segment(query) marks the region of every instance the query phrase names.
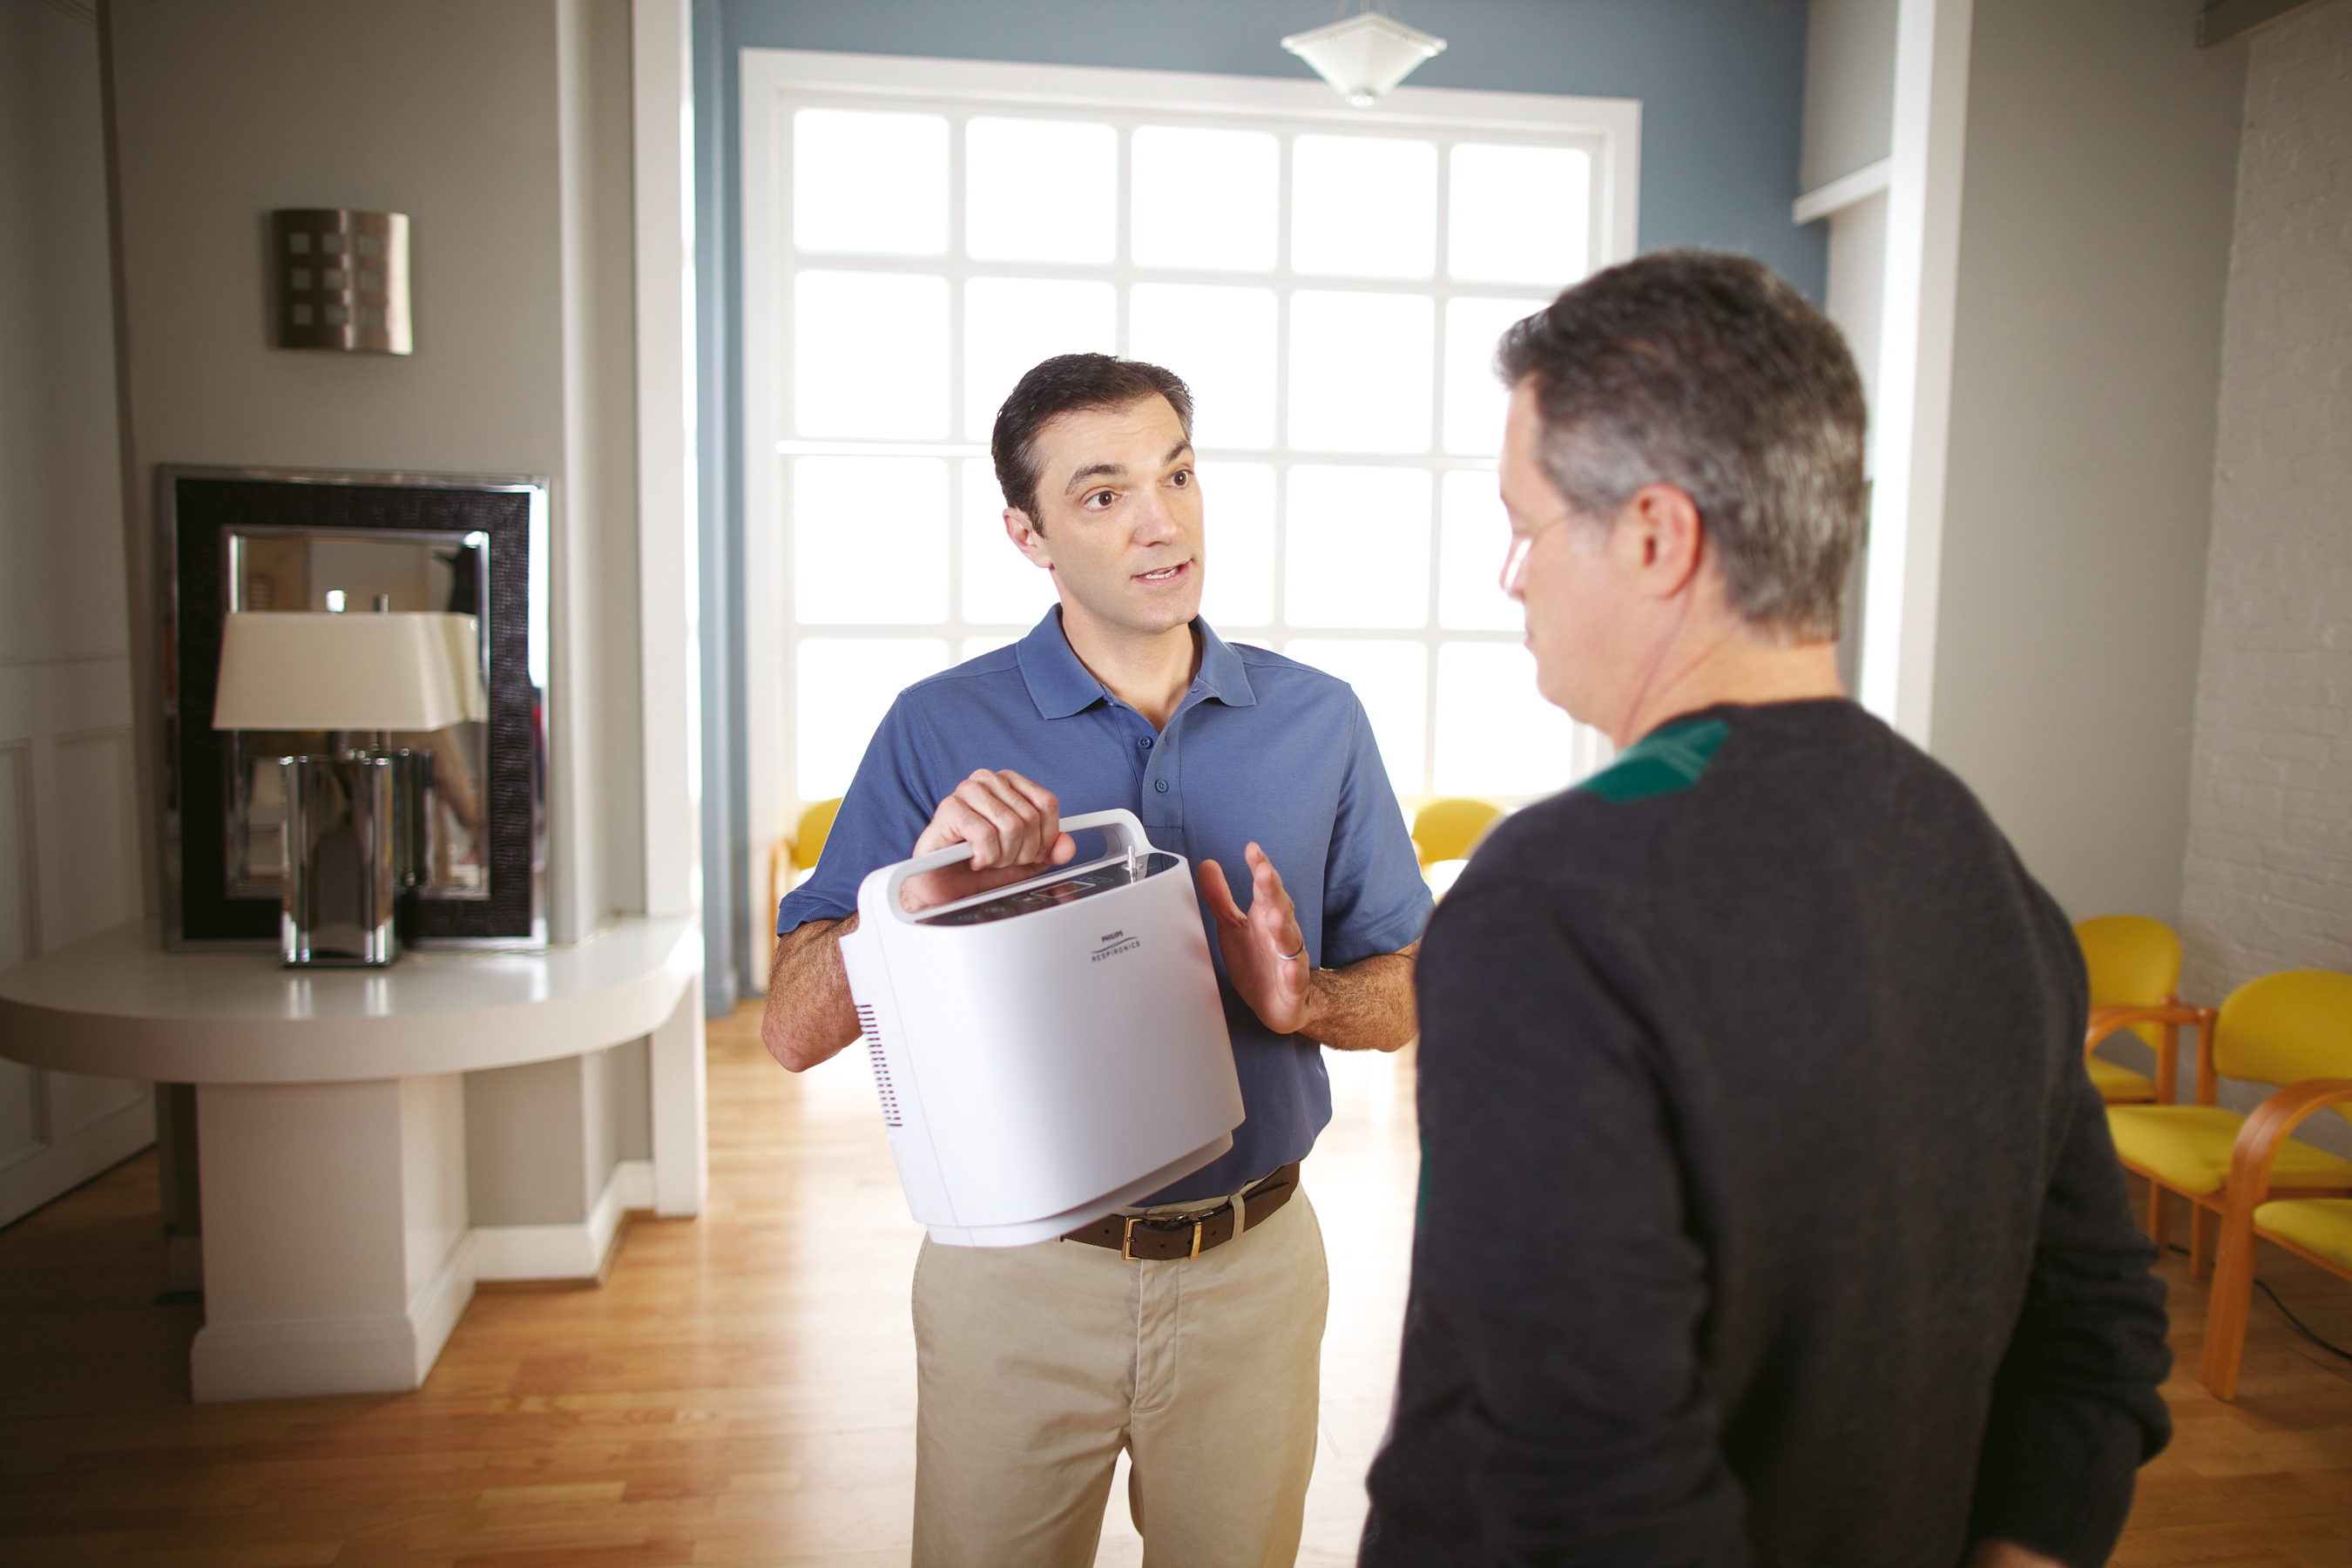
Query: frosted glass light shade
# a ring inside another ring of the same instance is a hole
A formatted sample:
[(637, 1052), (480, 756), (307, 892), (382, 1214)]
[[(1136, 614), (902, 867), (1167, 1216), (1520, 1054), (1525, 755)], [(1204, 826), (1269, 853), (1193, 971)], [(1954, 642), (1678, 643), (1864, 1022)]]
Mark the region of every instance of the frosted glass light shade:
[(1370, 107), (1420, 64), (1446, 48), (1445, 40), (1419, 31), (1386, 15), (1366, 12), (1323, 27), (1282, 38), (1282, 47), (1302, 58), (1353, 106)]
[(478, 671), (478, 630), (475, 616), (440, 613), (299, 613), (237, 612), (226, 616), (214, 716), (215, 730), (389, 730), (427, 731), (488, 717), (488, 703)]

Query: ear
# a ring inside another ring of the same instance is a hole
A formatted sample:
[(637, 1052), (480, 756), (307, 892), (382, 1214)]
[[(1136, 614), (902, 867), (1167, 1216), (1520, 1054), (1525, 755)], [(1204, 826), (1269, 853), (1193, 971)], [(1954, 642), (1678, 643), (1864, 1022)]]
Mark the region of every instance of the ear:
[(1643, 595), (1659, 600), (1676, 597), (1696, 582), (1706, 554), (1706, 531), (1695, 500), (1678, 486), (1654, 482), (1637, 490), (1612, 529), (1612, 546), (1622, 567), (1634, 576)]
[(1002, 515), (1007, 537), (1033, 564), (1050, 571), (1053, 566), (1050, 552), (1044, 535), (1023, 510), (1007, 508)]

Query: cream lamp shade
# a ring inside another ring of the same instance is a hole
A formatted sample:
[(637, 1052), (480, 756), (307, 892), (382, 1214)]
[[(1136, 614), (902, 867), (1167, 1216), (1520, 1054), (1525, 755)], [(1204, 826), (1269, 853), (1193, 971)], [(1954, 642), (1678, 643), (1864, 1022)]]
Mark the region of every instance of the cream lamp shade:
[(478, 621), (474, 616), (441, 613), (306, 613), (238, 612), (226, 616), (213, 723), (217, 730), (350, 730), (428, 731), (487, 717), (487, 699), (479, 673)]
[(1300, 57), (1355, 107), (1370, 107), (1419, 65), (1447, 47), (1444, 40), (1417, 30), (1387, 15), (1368, 10), (1328, 26), (1282, 38), (1282, 47)]

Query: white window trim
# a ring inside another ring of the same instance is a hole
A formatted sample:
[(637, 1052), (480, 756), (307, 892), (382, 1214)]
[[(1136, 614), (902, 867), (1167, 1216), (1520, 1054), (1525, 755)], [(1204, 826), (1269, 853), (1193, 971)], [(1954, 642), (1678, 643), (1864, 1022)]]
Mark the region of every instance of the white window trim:
[[(1599, 266), (1631, 258), (1636, 249), (1641, 106), (1639, 101), (1404, 87), (1369, 110), (1349, 108), (1322, 82), (1183, 73), (750, 48), (740, 51), (742, 269), (746, 755), (750, 838), (759, 860), (746, 878), (754, 922), (773, 920), (765, 885), (765, 848), (789, 831), (800, 807), (787, 762), (791, 753), (790, 546), (782, 528), (786, 456), (822, 451), (984, 458), (985, 443), (952, 440), (929, 445), (792, 440), (788, 364), (777, 352), (790, 309), (788, 242), (791, 110), (812, 96), (848, 106), (1087, 111), (1198, 121), (1221, 110), (1257, 121), (1285, 120), (1300, 129), (1386, 130), (1413, 135), (1513, 135), (1576, 140), (1592, 151), (1590, 228)], [(1401, 284), (1383, 279), (1300, 277), (1283, 266), (1270, 273), (1185, 273), (1178, 281), (1391, 292)], [(1491, 470), (1492, 458), (1429, 455), (1295, 454), (1290, 460)], [(951, 255), (880, 263), (949, 278), (955, 299), (963, 278), (1005, 268)], [(1457, 295), (1514, 297), (1541, 292), (1524, 286), (1454, 284), (1441, 277), (1402, 288), (1435, 296), (1441, 323), (1445, 299)], [(859, 626), (849, 635), (944, 637), (953, 655), (979, 629), (961, 621), (920, 627)], [(962, 432), (961, 343), (950, 348), (951, 432)], [(1216, 452), (1203, 460), (1282, 461), (1278, 453)], [(1485, 640), (1480, 634), (1442, 632), (1433, 618), (1422, 640)], [(1297, 628), (1293, 635), (1342, 638), (1363, 635), (1343, 628)], [(1084, 273), (1131, 282), (1126, 263)], [(950, 202), (961, 204), (961, 168), (950, 174)], [(950, 528), (952, 575), (961, 530)], [(755, 966), (764, 968), (764, 945), (755, 943)], [(1433, 512), (1433, 550), (1443, 529)]]

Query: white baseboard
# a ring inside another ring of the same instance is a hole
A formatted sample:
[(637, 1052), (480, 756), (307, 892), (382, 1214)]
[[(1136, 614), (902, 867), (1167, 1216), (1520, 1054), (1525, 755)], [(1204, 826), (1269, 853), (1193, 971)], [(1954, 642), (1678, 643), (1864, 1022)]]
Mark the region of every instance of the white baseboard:
[(10, 1223), (152, 1144), (156, 1140), (152, 1094), (143, 1094), (66, 1137), (29, 1153), (0, 1170), (0, 1225)]
[(478, 1274), (478, 1246), (473, 1231), (462, 1232), (431, 1280), (416, 1292), (409, 1303), (407, 1314), (415, 1334), (415, 1359), (409, 1388), (420, 1386), (440, 1352), (474, 1293)]
[(626, 1160), (616, 1163), (601, 1195), (584, 1223), (568, 1225), (478, 1226), (473, 1230), (475, 1278), (495, 1281), (593, 1279), (600, 1272), (625, 1213), (654, 1206), (655, 1166), (651, 1160)]
[(192, 1395), (196, 1404), (340, 1394), (411, 1391), (419, 1387), (473, 1293), (473, 1241), (470, 1233), (460, 1236), (433, 1279), (418, 1290), (404, 1314), (209, 1323), (199, 1331), (190, 1350)]
[(587, 1221), (575, 1226), (481, 1226), (463, 1233), (430, 1281), (417, 1290), (402, 1314), (207, 1324), (191, 1348), (192, 1391), (197, 1403), (366, 1392), (404, 1392), (419, 1387), (471, 1299), (477, 1279), (592, 1279), (599, 1274), (626, 1211), (651, 1207), (656, 1185), (651, 1160), (618, 1162)]

